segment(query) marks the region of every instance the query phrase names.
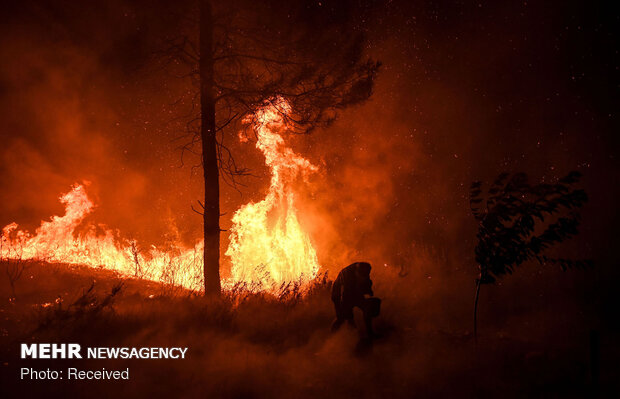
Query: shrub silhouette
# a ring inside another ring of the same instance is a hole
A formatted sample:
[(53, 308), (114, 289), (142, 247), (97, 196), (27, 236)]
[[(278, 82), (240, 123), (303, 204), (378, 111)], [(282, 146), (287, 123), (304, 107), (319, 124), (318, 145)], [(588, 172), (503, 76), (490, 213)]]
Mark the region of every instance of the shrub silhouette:
[(549, 264), (558, 265), (564, 271), (570, 268), (584, 268), (590, 265), (589, 261), (574, 260), (559, 258), (551, 258), (545, 255), (545, 251), (557, 244), (577, 234), (580, 221), (579, 210), (588, 200), (585, 190), (573, 188), (582, 176), (579, 172), (573, 171), (553, 184), (544, 183), (531, 185), (525, 173), (503, 173), (498, 176), (484, 195), (482, 182), (476, 181), (470, 185), (470, 210), (478, 223), (477, 244), (475, 251), (475, 259), (479, 269), (479, 275), (476, 281), (476, 289), (474, 307), (474, 337), (477, 341), (477, 306), (481, 284), (493, 284), (498, 278), (507, 274), (512, 274), (515, 268), (532, 259), (542, 265)]

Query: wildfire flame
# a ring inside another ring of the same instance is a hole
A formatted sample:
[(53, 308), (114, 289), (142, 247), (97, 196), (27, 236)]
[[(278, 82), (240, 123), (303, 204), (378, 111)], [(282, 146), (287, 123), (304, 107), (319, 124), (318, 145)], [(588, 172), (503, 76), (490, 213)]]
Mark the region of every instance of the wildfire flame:
[(262, 201), (248, 203), (236, 211), (232, 219), (230, 242), (226, 254), (231, 260), (231, 272), (233, 284), (241, 282), (246, 283), (256, 289), (273, 291), (291, 282), (304, 285), (315, 278), (319, 270), (318, 258), (309, 237), (302, 228), (297, 216), (293, 183), (299, 177), (318, 170), (318, 168), (286, 146), (283, 137), (277, 132), (286, 130), (283, 114), (289, 111), (287, 102), (280, 101), (274, 105), (263, 108), (257, 115), (253, 126), (257, 136), (256, 147), (265, 155), (265, 162), (271, 172), (271, 179), (268, 193)]
[(175, 245), (166, 252), (153, 247), (147, 251), (140, 251), (134, 242), (121, 239), (114, 231), (99, 226), (103, 233), (97, 232), (96, 226), (91, 225), (85, 233), (76, 234), (76, 229), (94, 208), (93, 202), (88, 198), (84, 185), (75, 184), (69, 192), (61, 196), (60, 200), (65, 206), (65, 216), (52, 216), (51, 221), (43, 221), (34, 235), (18, 229), (17, 223), (11, 223), (3, 228), (0, 240), (0, 255), (2, 259), (37, 260), (99, 267), (115, 271), (126, 276), (130, 276), (183, 286), (192, 289), (200, 289), (202, 285), (202, 258), (200, 258), (202, 243), (190, 249)]
[[(264, 154), (266, 163), (271, 171), (271, 182), (265, 199), (256, 203), (248, 203), (234, 213), (230, 244), (226, 253), (231, 259), (231, 278), (222, 282), (222, 286), (226, 289), (241, 283), (254, 290), (277, 292), (280, 288), (289, 283), (304, 285), (316, 277), (319, 267), (316, 252), (299, 222), (295, 205), (295, 194), (292, 184), (297, 177), (316, 171), (317, 167), (287, 147), (278, 132), (286, 129), (281, 112), (288, 110), (286, 102), (281, 102), (276, 106), (267, 107), (260, 111), (253, 126), (258, 138), (256, 146)], [(152, 280), (196, 290), (203, 290), (203, 277), (202, 240), (193, 249), (177, 244), (169, 245), (164, 251), (153, 246), (147, 250), (140, 250), (134, 242), (121, 238), (119, 233), (100, 225), (81, 226), (78, 234), (78, 228), (95, 207), (86, 192), (85, 184), (73, 184), (71, 191), (61, 195), (59, 199), (65, 206), (65, 214), (41, 222), (34, 235), (18, 229), (17, 223), (11, 223), (3, 228), (0, 240), (0, 259), (36, 260), (98, 267), (115, 271), (122, 275)]]

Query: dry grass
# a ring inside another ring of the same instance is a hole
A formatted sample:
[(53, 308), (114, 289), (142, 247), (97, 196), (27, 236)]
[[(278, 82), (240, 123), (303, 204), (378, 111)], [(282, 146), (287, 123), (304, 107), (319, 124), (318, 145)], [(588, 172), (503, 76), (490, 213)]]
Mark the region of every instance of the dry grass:
[[(361, 332), (344, 329), (336, 334), (329, 333), (332, 316), (328, 279), (319, 280), (306, 297), (294, 286), (283, 289), (278, 297), (253, 293), (245, 287), (238, 287), (218, 300), (209, 300), (190, 292), (179, 291), (173, 296), (158, 284), (137, 280), (121, 280), (109, 272), (59, 265), (35, 265), (17, 286), (17, 302), (3, 302), (1, 327), (2, 386), (8, 393), (26, 397), (24, 393), (86, 397), (108, 397), (121, 394), (125, 397), (344, 397), (377, 398), (382, 397), (582, 397), (588, 393), (589, 384), (587, 344), (568, 350), (574, 342), (549, 342), (546, 338), (524, 337), (521, 331), (483, 336), (484, 345), (475, 350), (469, 328), (469, 303), (455, 303), (452, 308), (437, 300), (437, 296), (449, 297), (449, 291), (431, 286), (433, 280), (418, 274), (397, 279), (387, 272), (376, 277), (376, 292), (385, 298), (383, 312), (375, 326), (385, 336), (371, 345), (365, 345)], [(188, 358), (184, 360), (63, 360), (22, 360), (17, 358), (19, 342), (77, 342), (85, 346), (188, 346)], [(20, 367), (106, 369), (131, 367), (130, 382), (22, 382), (17, 379)], [(564, 339), (581, 340), (582, 330), (563, 335)], [(0, 281), (1, 290), (7, 290), (5, 282)]]

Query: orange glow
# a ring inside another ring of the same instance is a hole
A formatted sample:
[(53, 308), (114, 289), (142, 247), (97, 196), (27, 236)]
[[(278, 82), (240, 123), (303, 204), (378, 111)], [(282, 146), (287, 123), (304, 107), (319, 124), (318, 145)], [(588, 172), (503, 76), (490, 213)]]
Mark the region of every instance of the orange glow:
[[(234, 213), (229, 247), (225, 254), (231, 259), (231, 278), (221, 282), (225, 290), (241, 283), (251, 290), (275, 292), (289, 283), (304, 285), (316, 277), (319, 267), (316, 252), (298, 220), (292, 183), (298, 177), (318, 170), (314, 165), (285, 146), (284, 140), (277, 132), (286, 130), (280, 114), (287, 105), (282, 101), (277, 107), (268, 107), (261, 110), (253, 127), (259, 137), (255, 147), (261, 150), (271, 171), (271, 183), (265, 199), (256, 203), (248, 203)], [(3, 227), (0, 243), (0, 255), (2, 259), (8, 258), (84, 265), (111, 270), (127, 277), (141, 278), (198, 290), (203, 290), (202, 240), (192, 249), (179, 244), (173, 244), (164, 251), (153, 246), (147, 250), (140, 250), (134, 242), (121, 238), (119, 233), (100, 225), (88, 225), (85, 233), (83, 221), (96, 206), (86, 194), (86, 184), (73, 184), (71, 191), (60, 196), (60, 200), (65, 206), (65, 214), (41, 222), (34, 235), (18, 229), (16, 222)]]
[(263, 108), (258, 114), (253, 127), (257, 137), (256, 147), (264, 154), (266, 164), (271, 172), (271, 180), (267, 196), (260, 202), (250, 202), (236, 211), (232, 219), (230, 242), (226, 254), (231, 260), (232, 283), (247, 283), (251, 289), (275, 291), (289, 283), (297, 283), (303, 286), (315, 278), (319, 270), (317, 255), (307, 234), (302, 228), (298, 219), (295, 204), (295, 193), (292, 186), (297, 177), (305, 177), (308, 173), (315, 172), (318, 168), (286, 146), (280, 133), (286, 130), (282, 114), (289, 111), (288, 106), (283, 100), (274, 105)]

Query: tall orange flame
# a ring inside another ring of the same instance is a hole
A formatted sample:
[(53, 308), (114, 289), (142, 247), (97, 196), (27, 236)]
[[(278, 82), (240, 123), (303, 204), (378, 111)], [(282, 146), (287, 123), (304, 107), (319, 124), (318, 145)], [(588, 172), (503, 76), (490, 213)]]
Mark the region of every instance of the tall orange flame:
[(232, 283), (246, 282), (255, 289), (273, 291), (291, 282), (304, 285), (315, 278), (319, 270), (318, 258), (309, 237), (302, 228), (297, 216), (293, 183), (299, 177), (318, 170), (318, 168), (286, 146), (282, 137), (278, 132), (286, 130), (283, 114), (289, 111), (287, 102), (279, 101), (275, 104), (264, 108), (258, 113), (254, 127), (257, 137), (256, 147), (265, 155), (265, 162), (271, 172), (271, 180), (267, 196), (261, 201), (248, 203), (235, 212), (232, 221), (230, 243), (226, 253), (231, 259), (231, 267)]

